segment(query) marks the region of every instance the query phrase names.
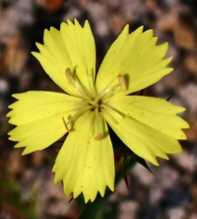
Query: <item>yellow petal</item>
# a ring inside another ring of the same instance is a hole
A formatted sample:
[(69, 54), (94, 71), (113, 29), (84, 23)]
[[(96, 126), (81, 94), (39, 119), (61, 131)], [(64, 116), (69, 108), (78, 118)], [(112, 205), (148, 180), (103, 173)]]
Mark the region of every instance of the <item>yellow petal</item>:
[(177, 140), (158, 131), (134, 119), (127, 116), (118, 117), (116, 112), (107, 107), (103, 112), (105, 118), (114, 131), (119, 137), (133, 152), (139, 156), (155, 165), (159, 165), (155, 157), (158, 157), (166, 159), (167, 155), (165, 154), (178, 153), (182, 151), (181, 146)]
[(56, 141), (64, 135), (68, 131), (65, 126), (64, 121), (69, 116), (75, 113), (76, 109), (82, 107), (80, 98), (76, 98), (63, 94), (54, 92), (38, 91), (31, 91), (13, 95), (17, 100), (17, 101), (9, 106), (11, 110), (8, 114), (9, 119), (9, 123), (17, 125), (13, 130), (9, 132), (9, 139), (18, 142), (15, 147), (26, 147), (24, 153), (24, 154), (43, 149), (47, 147)]
[(23, 151), (23, 155), (31, 153), (35, 151), (41, 150), (46, 148), (55, 142), (62, 137), (67, 133), (66, 127), (65, 127), (61, 116), (53, 116), (51, 117), (47, 117), (43, 119), (18, 126), (11, 131), (9, 133), (9, 140), (15, 141), (19, 142), (15, 145), (16, 148), (25, 147), (25, 150)]
[(172, 137), (176, 139), (186, 139), (184, 132), (180, 129), (189, 128), (189, 124), (179, 116), (175, 114), (184, 110), (184, 108), (170, 103), (162, 99), (152, 97), (138, 96), (126, 96), (121, 94), (115, 96), (110, 100), (109, 104), (115, 108), (122, 112), (126, 115), (152, 128), (157, 130), (162, 133)]
[(79, 98), (73, 97), (62, 93), (45, 91), (27, 91), (27, 92), (16, 94), (12, 96), (18, 100), (13, 103), (8, 107), (12, 110), (8, 113), (9, 121), (9, 123), (15, 125), (21, 125), (35, 121), (37, 121), (41, 119), (53, 116), (58, 114), (64, 116), (68, 115), (71, 112), (81, 108), (83, 105), (84, 107), (83, 101)]
[(65, 72), (69, 67), (72, 71), (76, 70), (76, 73), (82, 83), (87, 89), (90, 93), (95, 92), (93, 85), (95, 79), (95, 75), (96, 55), (94, 38), (91, 30), (88, 21), (86, 21), (83, 27), (76, 20), (73, 24), (69, 19), (66, 23), (62, 23), (61, 26), (60, 31), (52, 27), (50, 30), (44, 30), (44, 45), (36, 44), (40, 52), (31, 52), (38, 60), (46, 72), (53, 81), (65, 91), (72, 94), (80, 95), (79, 91), (71, 85), (65, 75)]
[(88, 202), (89, 200), (94, 201), (98, 192), (103, 196), (104, 196), (106, 185), (112, 190), (114, 189), (114, 159), (112, 145), (110, 138), (108, 133), (107, 126), (103, 119), (99, 113), (95, 114), (94, 112), (87, 112), (78, 119), (74, 127), (74, 131), (70, 132), (61, 149), (57, 157), (53, 170), (55, 173), (55, 181), (57, 182), (63, 179), (64, 186), (64, 190), (67, 195), (73, 195), (75, 199), (81, 192), (85, 198), (85, 202)]
[(151, 85), (159, 80), (164, 76), (168, 74), (173, 70), (167, 66), (172, 59), (166, 59), (165, 57), (168, 47), (167, 43), (156, 45), (156, 39), (153, 35), (153, 31), (149, 30), (144, 32), (142, 26), (135, 31), (129, 34), (128, 25), (127, 25), (117, 39), (112, 45), (108, 51), (100, 67), (96, 81), (97, 90), (102, 91), (114, 81), (120, 74), (124, 74), (128, 75), (128, 80), (129, 80), (127, 93), (138, 91)]

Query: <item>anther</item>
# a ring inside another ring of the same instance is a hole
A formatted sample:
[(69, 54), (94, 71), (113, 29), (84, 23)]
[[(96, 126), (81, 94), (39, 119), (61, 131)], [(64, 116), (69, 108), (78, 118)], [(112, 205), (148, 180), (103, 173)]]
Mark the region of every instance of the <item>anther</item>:
[(107, 132), (103, 133), (100, 133), (96, 135), (94, 139), (97, 140), (101, 140), (105, 138), (108, 134)]
[(72, 72), (70, 68), (68, 68), (65, 70), (65, 74), (67, 79), (70, 83), (74, 85), (75, 81), (75, 74), (74, 76), (75, 72), (74, 71)]
[(65, 70), (65, 74), (67, 79), (78, 91), (81, 95), (82, 96), (85, 98), (86, 96), (86, 98), (90, 98), (91, 96), (88, 91), (81, 82), (76, 73), (76, 66), (72, 72), (70, 68), (68, 68)]
[(67, 118), (67, 122), (63, 116), (62, 120), (63, 118), (63, 122), (65, 126), (67, 131), (69, 132), (73, 131), (73, 120), (71, 115), (70, 114)]
[(128, 90), (129, 82), (128, 74), (119, 74), (118, 77), (119, 83), (121, 87), (125, 90)]

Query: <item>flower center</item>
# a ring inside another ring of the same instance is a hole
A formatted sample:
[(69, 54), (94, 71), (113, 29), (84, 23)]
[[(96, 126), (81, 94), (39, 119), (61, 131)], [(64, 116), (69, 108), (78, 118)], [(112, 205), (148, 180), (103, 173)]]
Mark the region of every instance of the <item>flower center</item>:
[(65, 74), (68, 80), (78, 91), (80, 95), (79, 97), (83, 99), (87, 104), (89, 109), (93, 111), (101, 112), (103, 108), (108, 107), (110, 107), (107, 103), (110, 98), (115, 94), (122, 91), (126, 91), (128, 89), (129, 81), (128, 74), (120, 74), (116, 77), (101, 91), (97, 93), (95, 88), (96, 95), (94, 97), (89, 91), (83, 84), (78, 77), (75, 70), (72, 71), (70, 68), (66, 68)]
[(103, 103), (102, 99), (98, 99), (97, 101), (96, 97), (93, 101), (89, 100), (91, 101), (88, 101), (88, 105), (92, 108), (89, 108), (93, 111), (98, 110), (96, 111), (101, 112), (103, 104)]
[[(78, 90), (79, 95), (76, 97), (81, 98), (85, 101), (84, 102), (83, 105), (74, 112), (66, 117), (63, 117), (63, 122), (67, 131), (70, 132), (74, 130), (74, 124), (77, 119), (85, 112), (89, 110), (93, 111), (97, 114), (94, 115), (99, 115), (104, 110), (110, 112), (108, 111), (112, 111), (117, 114), (116, 115), (120, 117), (124, 117), (124, 114), (118, 110), (114, 107), (110, 105), (109, 101), (112, 96), (120, 92), (123, 92), (128, 90), (129, 81), (128, 78), (128, 74), (120, 74), (111, 81), (104, 89), (99, 92), (96, 91), (96, 86), (95, 89), (95, 93), (91, 94), (89, 90), (85, 87), (78, 77), (75, 70), (72, 71), (70, 68), (67, 68), (65, 72), (66, 77), (70, 84)], [(97, 140), (101, 140), (105, 135), (106, 137), (106, 133), (102, 132), (104, 133), (100, 133), (94, 138)]]

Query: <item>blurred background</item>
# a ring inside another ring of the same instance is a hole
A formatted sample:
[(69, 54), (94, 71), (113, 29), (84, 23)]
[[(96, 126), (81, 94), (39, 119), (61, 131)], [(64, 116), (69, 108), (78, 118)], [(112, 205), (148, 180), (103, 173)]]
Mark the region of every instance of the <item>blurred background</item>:
[(148, 90), (152, 95), (166, 98), (171, 97), (170, 101), (184, 106), (188, 109), (183, 116), (189, 121), (191, 128), (187, 133), (189, 140), (183, 143), (184, 152), (177, 156), (173, 156), (170, 161), (162, 161), (161, 166), (151, 173), (138, 163), (128, 174), (128, 189), (124, 180), (120, 181), (115, 192), (105, 203), (105, 211), (96, 219), (197, 219), (197, 12), (197, 5), (195, 0), (102, 0), (95, 1), (91, 0), (66, 1), (62, 0), (0, 0), (0, 219), (74, 219), (78, 218), (80, 210), (74, 201), (70, 202), (64, 195), (61, 185), (54, 185), (51, 170), (56, 155), (60, 144), (44, 151), (21, 157), (21, 151), (13, 148), (13, 143), (8, 141), (6, 133), (12, 128), (7, 122), (5, 115), (8, 111), (7, 107), (13, 100), (10, 94), (33, 89), (38, 90), (54, 90), (58, 89), (42, 70), (38, 62), (30, 56), (30, 51), (35, 49), (35, 41), (42, 42), (43, 29), (52, 26), (59, 27), (60, 22), (68, 18), (77, 18), (82, 22), (86, 19), (90, 20), (95, 35), (97, 46), (98, 64), (100, 63), (107, 49), (125, 24), (129, 23), (133, 30), (142, 24), (146, 28), (153, 28), (161, 41), (168, 41), (170, 46), (169, 54), (174, 57), (173, 64), (175, 71)]

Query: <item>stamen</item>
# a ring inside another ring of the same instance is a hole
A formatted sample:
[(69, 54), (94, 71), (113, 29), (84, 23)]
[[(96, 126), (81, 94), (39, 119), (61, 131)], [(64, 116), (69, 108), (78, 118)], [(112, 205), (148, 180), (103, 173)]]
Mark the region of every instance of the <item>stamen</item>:
[(118, 77), (119, 83), (121, 87), (125, 90), (128, 90), (129, 82), (128, 74), (119, 74)]
[(93, 94), (94, 97), (96, 94), (96, 90), (95, 83), (96, 79), (94, 71), (93, 67), (92, 69), (91, 67), (90, 71), (87, 71), (88, 83), (90, 89)]
[(69, 132), (74, 131), (74, 124), (77, 119), (84, 113), (87, 111), (92, 109), (92, 106), (87, 106), (89, 105), (79, 108), (81, 109), (76, 108), (78, 109), (77, 112), (76, 112), (72, 115), (68, 115), (66, 119), (64, 118), (66, 117), (61, 118), (63, 119), (63, 122), (67, 131)]
[(105, 138), (108, 134), (107, 132), (105, 133), (99, 133), (99, 134), (95, 136), (95, 140), (101, 140)]
[(92, 102), (94, 106), (97, 102), (99, 102), (102, 98), (106, 97), (105, 98), (110, 96), (114, 94), (115, 90), (119, 87), (119, 84), (115, 84), (114, 86), (108, 87), (102, 91), (99, 95), (98, 94), (93, 102)]
[(69, 81), (73, 86), (75, 82), (74, 75), (74, 71), (72, 72), (70, 68), (68, 68), (65, 70), (65, 74), (68, 81)]
[(71, 115), (70, 114), (67, 118), (67, 122), (63, 116), (63, 121), (66, 128), (68, 132), (70, 132), (74, 130), (73, 128), (74, 122)]
[(76, 69), (75, 67), (73, 71), (72, 72), (70, 68), (68, 68), (65, 70), (65, 74), (67, 79), (72, 85), (76, 87), (79, 92), (83, 97), (87, 99), (88, 96), (88, 99), (92, 98), (92, 97), (88, 91), (81, 82), (78, 77), (76, 73)]
[(103, 98), (110, 98), (113, 94), (114, 96), (115, 90), (117, 93), (117, 89), (122, 88), (125, 90), (128, 90), (129, 84), (129, 79), (128, 74), (119, 74), (110, 84), (106, 86), (95, 99), (94, 102), (96, 102)]
[(93, 131), (95, 136), (94, 139), (99, 141), (105, 138), (109, 134), (107, 128), (106, 130), (106, 125), (104, 121), (104, 119), (101, 113), (100, 113), (98, 108), (96, 108), (95, 111), (94, 115), (94, 119), (93, 123), (96, 124)]

